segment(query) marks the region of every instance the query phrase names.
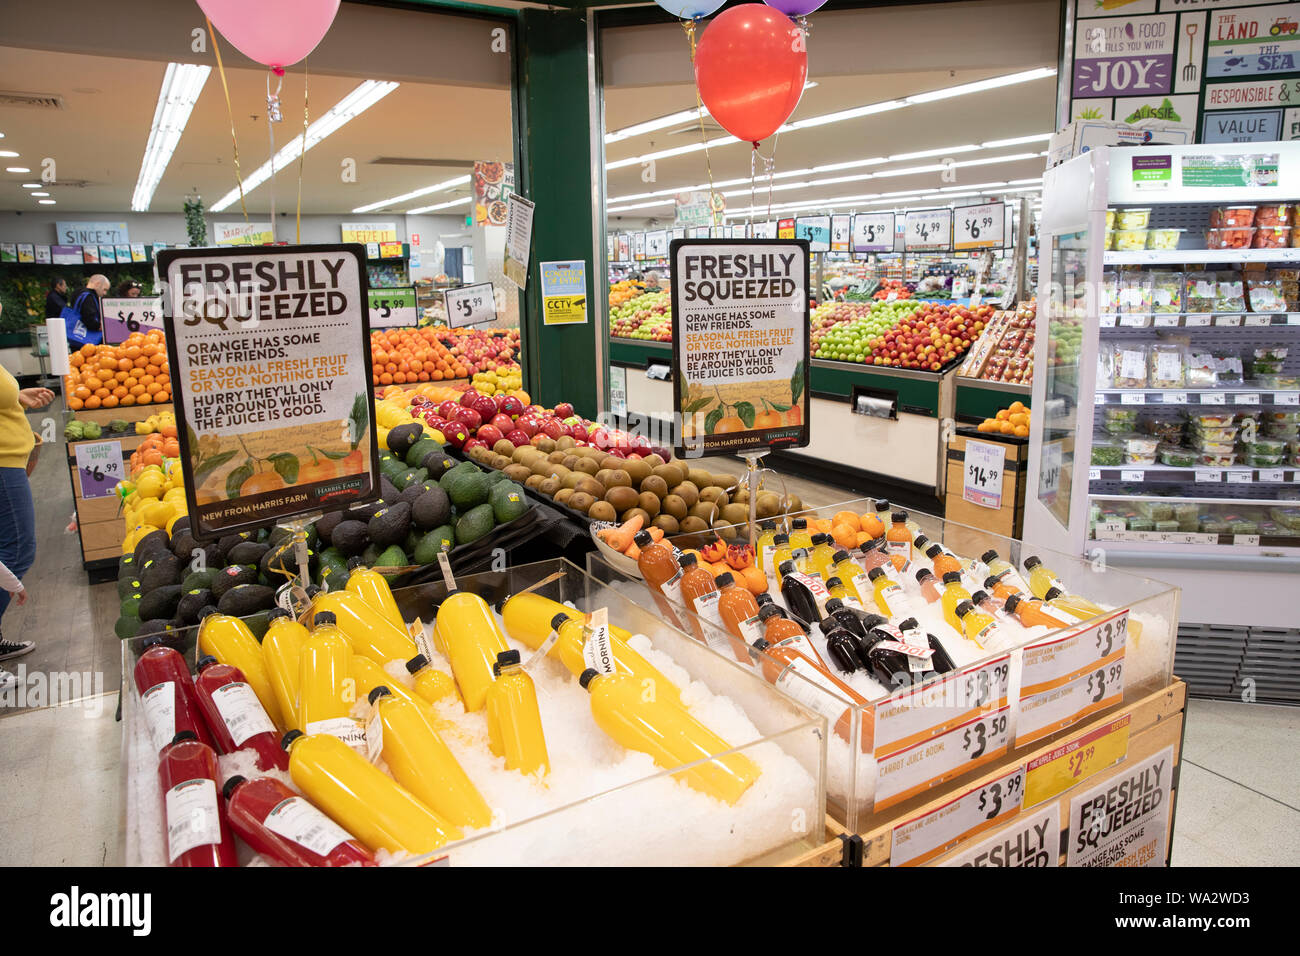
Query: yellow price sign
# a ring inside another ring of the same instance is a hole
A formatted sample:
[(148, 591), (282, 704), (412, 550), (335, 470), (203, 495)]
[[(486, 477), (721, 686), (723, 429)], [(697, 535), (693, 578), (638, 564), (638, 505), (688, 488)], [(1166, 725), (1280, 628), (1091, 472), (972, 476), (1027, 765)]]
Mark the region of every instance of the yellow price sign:
[(1098, 772), (1119, 762), (1127, 755), (1131, 714), (1126, 715), (1068, 742), (1029, 762), (1027, 766), (1024, 807), (1030, 807), (1055, 797)]

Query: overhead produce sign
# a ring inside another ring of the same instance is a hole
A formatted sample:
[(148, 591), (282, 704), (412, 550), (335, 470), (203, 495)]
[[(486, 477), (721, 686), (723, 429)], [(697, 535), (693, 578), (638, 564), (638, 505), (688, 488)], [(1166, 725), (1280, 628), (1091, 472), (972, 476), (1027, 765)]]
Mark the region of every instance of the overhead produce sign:
[(508, 214), (507, 198), (513, 192), (515, 181), (513, 164), (490, 161), (476, 161), (473, 166), (474, 202), (474, 225), (506, 226)]
[(674, 410), (681, 425), (676, 447), (682, 455), (733, 454), (807, 446), (809, 439), (808, 398), (809, 374), (809, 253), (807, 241), (757, 240), (676, 240), (672, 245), (672, 290)]
[(264, 245), (273, 242), (272, 223), (260, 223), (226, 222), (213, 224), (214, 236), (214, 245), (219, 246), (246, 245)]
[(1210, 77), (1222, 77), (1294, 72), (1300, 69), (1300, 17), (1291, 6), (1271, 6), (1246, 9), (1217, 11), (1210, 14), (1209, 53), (1205, 74)]
[(894, 213), (890, 212), (861, 214), (853, 216), (851, 243), (853, 252), (887, 252), (893, 250), (895, 234)]
[(101, 299), (100, 307), (103, 318), (102, 330), (104, 342), (108, 344), (117, 344), (126, 340), (130, 334), (144, 330), (163, 328), (162, 296), (148, 297), (106, 297)]
[(1112, 17), (1079, 20), (1076, 26), (1072, 94), (1074, 98), (1145, 95), (1171, 92), (1175, 47), (1178, 35), (1175, 14), (1165, 15)]
[(646, 258), (646, 235), (644, 232), (634, 233), (633, 239), (634, 243), (633, 250), (634, 260), (642, 260)]
[(909, 211), (905, 214), (904, 225), (904, 247), (906, 251), (947, 250), (952, 246), (952, 208), (939, 208), (937, 209)]
[(395, 222), (362, 222), (348, 223), (341, 223), (341, 240), (345, 243), (364, 243), (394, 242), (398, 240), (397, 226)]
[(51, 250), (51, 257), (54, 265), (62, 265), (83, 264), (83, 253), (81, 245), (52, 245)]
[(70, 221), (56, 223), (57, 242), (67, 245), (95, 245), (130, 241), (128, 227), (125, 222), (97, 222)]
[(847, 215), (831, 216), (831, 252), (850, 252), (851, 217)]
[(497, 316), (493, 283), (482, 283), (443, 291), (448, 324), (453, 327), (465, 327), (494, 321)]
[(665, 258), (668, 253), (669, 234), (663, 230), (646, 233), (646, 258), (655, 259)]
[(78, 442), (75, 446), (75, 458), (83, 499), (101, 498), (114, 496), (116, 486), (124, 477), (121, 440), (99, 442)]
[(195, 538), (208, 539), (301, 515), (375, 499), (380, 485), (372, 401), (366, 269), (362, 245), (277, 246), (263, 250), (173, 249), (159, 254), (159, 268), (165, 282), (166, 333), (188, 506)]
[(1282, 110), (1206, 113), (1203, 119), (1201, 142), (1210, 143), (1274, 142), (1281, 138)]
[(810, 252), (826, 252), (831, 250), (831, 216), (819, 216), (815, 217), (797, 218), (795, 225), (795, 239), (808, 240)]
[(585, 260), (540, 262), (541, 291), (544, 325), (583, 324), (587, 323)]
[(1205, 87), (1205, 111), (1281, 106), (1289, 106), (1300, 101), (1300, 79), (1283, 79), (1233, 83), (1210, 84)]
[(953, 248), (958, 251), (1002, 248), (1005, 244), (1005, 203), (996, 202), (969, 206), (959, 206), (954, 209), (954, 229)]
[(418, 325), (419, 312), (417, 306), (415, 289), (411, 287), (403, 288), (371, 288), (367, 294), (370, 327), (413, 327)]
[(712, 193), (702, 190), (675, 194), (675, 211), (674, 226), (692, 226), (716, 224), (720, 223), (725, 209), (725, 198), (719, 193)]

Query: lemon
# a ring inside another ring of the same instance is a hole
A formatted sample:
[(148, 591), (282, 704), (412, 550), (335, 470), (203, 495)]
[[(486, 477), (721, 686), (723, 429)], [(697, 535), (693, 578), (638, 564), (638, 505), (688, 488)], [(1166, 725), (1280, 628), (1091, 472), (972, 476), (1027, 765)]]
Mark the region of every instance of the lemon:
[(165, 481), (160, 471), (146, 471), (138, 478), (135, 493), (139, 498), (159, 498), (164, 492)]
[(140, 521), (156, 528), (165, 528), (172, 518), (176, 517), (176, 511), (169, 503), (158, 501), (148, 504), (140, 510), (139, 515)]

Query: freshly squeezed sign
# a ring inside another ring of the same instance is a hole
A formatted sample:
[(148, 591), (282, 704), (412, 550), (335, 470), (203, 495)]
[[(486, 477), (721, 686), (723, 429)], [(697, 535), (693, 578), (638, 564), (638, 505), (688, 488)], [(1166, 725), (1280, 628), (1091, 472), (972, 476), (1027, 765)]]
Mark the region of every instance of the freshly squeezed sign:
[(777, 447), (802, 447), (808, 444), (809, 273), (807, 240), (675, 240), (671, 246), (673, 323), (674, 403), (681, 425), (677, 446), (679, 454), (694, 456), (719, 452), (739, 454)]
[(364, 246), (352, 244), (274, 247), (265, 250), (179, 249), (161, 252), (158, 265), (165, 278), (165, 322), (188, 503), (196, 538), (208, 538), (327, 508), (332, 509), (376, 498), (379, 482), (370, 388), (371, 374)]

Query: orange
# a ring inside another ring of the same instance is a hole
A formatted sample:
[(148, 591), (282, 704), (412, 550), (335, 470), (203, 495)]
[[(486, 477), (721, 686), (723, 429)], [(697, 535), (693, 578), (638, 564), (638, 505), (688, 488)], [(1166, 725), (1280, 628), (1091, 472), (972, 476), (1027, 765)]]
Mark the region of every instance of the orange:
[(272, 470), (255, 473), (244, 481), (240, 488), (240, 495), (245, 496), (278, 490), (285, 487), (285, 483), (278, 473)]
[(1024, 426), (1028, 424), (1028, 417), (1026, 414), (1019, 412), (1014, 412), (1009, 415), (1007, 420), (1014, 426)]
[(1028, 437), (1029, 433), (1029, 428), (1025, 425), (1016, 425), (1013, 430), (1013, 434), (1017, 437)]
[[(857, 536), (861, 533), (856, 528), (844, 523), (837, 523), (832, 526), (831, 533), (834, 540), (839, 547), (849, 550), (858, 546)], [(854, 519), (856, 523), (856, 515), (852, 515)]]
[(135, 396), (136, 398), (137, 404), (144, 405), (150, 404), (153, 397), (146, 393)]
[(94, 396), (102, 399), (110, 395), (111, 391), (106, 387), (102, 386), (96, 389), (95, 388)]
[(86, 378), (84, 381), (85, 386), (92, 390), (99, 389), (102, 385), (102, 380), (98, 377), (93, 375)]
[(107, 408), (115, 408), (119, 403), (119, 397), (115, 395), (110, 395), (102, 399), (102, 407)]
[(855, 531), (860, 529), (860, 523), (857, 514), (851, 511), (843, 510), (838, 512), (833, 516), (832, 523), (832, 532), (835, 525), (843, 524), (848, 526)]
[(1008, 421), (1003, 421), (1000, 426), (999, 430), (1001, 434), (1005, 434), (1007, 435), (1014, 434), (1015, 430), (1015, 426)]
[(101, 398), (97, 395), (93, 395), (85, 400), (85, 408), (90, 409), (98, 409), (102, 403)]
[(1011, 413), (1008, 409), (1002, 409), (997, 412), (995, 417), (999, 421), (1006, 421), (1009, 417)]
[(1022, 412), (1026, 410), (1026, 406), (1020, 401), (1014, 401), (1009, 407), (1009, 411), (1012, 413)]
[(165, 403), (171, 400), (170, 392), (164, 389), (157, 394), (156, 399), (157, 403)]
[(865, 531), (859, 531), (856, 535), (856, 543), (858, 547), (860, 547), (871, 540), (871, 535)]
[(70, 365), (73, 367), (81, 367), (85, 360), (81, 352), (73, 352), (70, 357)]
[(751, 593), (756, 595), (768, 591), (768, 582), (766, 576), (762, 570), (753, 564), (737, 571), (732, 571), (733, 576), (738, 578), (738, 583), (742, 583)]
[(83, 402), (82, 398), (74, 396), (68, 399), (68, 405), (73, 410), (81, 410), (83, 407)]
[(136, 403), (136, 397), (128, 393), (128, 394), (122, 397), (120, 401), (121, 406), (126, 407), (134, 406)]
[(83, 401), (91, 396), (91, 389), (84, 385), (81, 385), (76, 388), (73, 393), (75, 398)]
[(178, 432), (176, 424), (165, 424), (160, 429), (160, 434), (168, 438), (174, 438), (178, 437)]

